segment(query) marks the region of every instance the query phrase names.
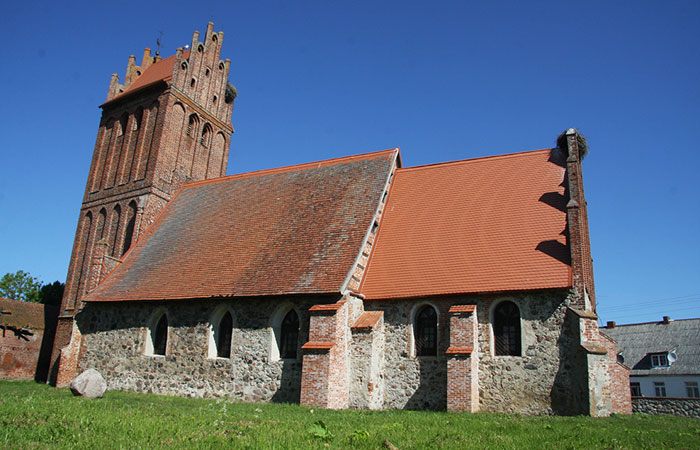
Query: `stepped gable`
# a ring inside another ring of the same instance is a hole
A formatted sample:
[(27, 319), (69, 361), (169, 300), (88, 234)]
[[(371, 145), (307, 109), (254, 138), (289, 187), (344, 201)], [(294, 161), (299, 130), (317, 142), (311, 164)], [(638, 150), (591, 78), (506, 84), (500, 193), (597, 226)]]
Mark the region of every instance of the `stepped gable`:
[(185, 185), (171, 201), (153, 225), (126, 255), (123, 262), (85, 301), (153, 300), (203, 298), (223, 296), (252, 296), (290, 294), (339, 293), (362, 247), (370, 229), (398, 153), (397, 149), (233, 176)]
[(571, 268), (566, 233), (567, 221), (566, 208), (568, 194), (565, 190), (565, 157), (557, 148), (409, 168), (397, 169), (377, 239), (361, 289), (367, 300), (455, 294), (517, 291), (551, 288), (565, 288), (571, 286)]

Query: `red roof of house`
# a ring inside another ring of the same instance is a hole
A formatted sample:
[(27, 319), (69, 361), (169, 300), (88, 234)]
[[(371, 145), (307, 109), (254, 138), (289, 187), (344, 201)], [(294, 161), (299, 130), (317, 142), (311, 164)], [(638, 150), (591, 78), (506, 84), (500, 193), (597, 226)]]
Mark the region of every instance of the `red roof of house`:
[(360, 289), (368, 300), (454, 294), (495, 292), (569, 287), (571, 283), (570, 254), (566, 242), (565, 158), (558, 149), (552, 149), (460, 161), (397, 170), (367, 270)]
[(398, 153), (397, 149), (227, 177), (185, 185), (169, 203), (156, 221), (126, 255), (124, 260), (98, 288), (87, 296), (86, 301), (185, 299), (224, 296), (249, 296), (291, 294), (339, 293), (345, 283), (372, 224)]

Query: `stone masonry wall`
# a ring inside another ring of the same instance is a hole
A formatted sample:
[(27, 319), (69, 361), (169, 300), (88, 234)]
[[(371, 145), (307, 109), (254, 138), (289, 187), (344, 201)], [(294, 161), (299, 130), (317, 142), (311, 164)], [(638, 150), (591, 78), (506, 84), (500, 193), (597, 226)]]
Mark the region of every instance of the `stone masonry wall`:
[[(115, 303), (88, 303), (76, 319), (82, 335), (82, 342), (78, 371), (94, 368), (104, 376), (110, 389), (198, 397), (216, 397), (223, 396), (250, 402), (278, 401), (283, 402), (299, 402), (301, 380), (301, 346), (308, 340), (309, 306), (318, 303), (330, 303), (328, 298), (305, 297), (292, 299), (278, 298), (235, 300), (196, 300), (163, 302)], [(297, 358), (293, 360), (270, 360), (274, 336), (272, 326), (276, 316), (280, 319), (293, 304), (300, 321)], [(221, 307), (226, 307), (232, 313), (234, 325), (230, 358), (208, 358), (210, 320)], [(148, 326), (156, 312), (164, 310), (167, 314), (169, 329), (166, 356), (146, 356), (145, 351)]]
[(684, 398), (655, 398), (635, 397), (631, 399), (634, 413), (653, 414), (667, 414), (680, 416), (700, 418), (700, 399)]
[[(578, 384), (585, 383), (585, 366), (575, 360), (579, 337), (565, 326), (568, 291), (545, 291), (531, 294), (466, 296), (432, 299), (421, 301), (378, 301), (365, 303), (365, 310), (383, 310), (386, 339), (384, 408), (393, 408), (445, 410), (446, 406), (447, 360), (445, 353), (449, 345), (449, 307), (455, 304), (477, 304), (480, 411), (486, 411), (533, 414), (572, 413), (571, 392), (581, 388)], [(519, 305), (521, 316), (522, 356), (493, 356), (490, 317), (493, 306), (503, 300), (509, 300)], [(438, 356), (413, 357), (412, 328), (412, 312), (427, 302), (437, 308), (439, 316)]]

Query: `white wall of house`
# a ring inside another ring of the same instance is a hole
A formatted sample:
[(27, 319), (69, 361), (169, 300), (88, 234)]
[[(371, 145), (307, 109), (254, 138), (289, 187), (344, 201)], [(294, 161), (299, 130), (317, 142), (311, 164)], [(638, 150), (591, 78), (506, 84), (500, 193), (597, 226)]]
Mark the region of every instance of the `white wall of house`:
[(700, 375), (679, 376), (658, 375), (654, 376), (630, 376), (630, 383), (639, 383), (642, 396), (647, 397), (654, 397), (658, 396), (655, 387), (655, 383), (664, 383), (666, 393), (665, 397), (688, 397), (688, 394), (686, 382), (693, 382), (700, 386)]

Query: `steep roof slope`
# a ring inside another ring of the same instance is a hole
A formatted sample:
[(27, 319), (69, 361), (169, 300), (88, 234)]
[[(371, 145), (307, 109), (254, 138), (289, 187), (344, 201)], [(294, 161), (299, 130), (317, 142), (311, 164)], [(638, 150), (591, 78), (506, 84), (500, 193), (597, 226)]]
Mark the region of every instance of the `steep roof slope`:
[[(668, 323), (657, 322), (623, 325), (617, 325), (613, 328), (602, 327), (600, 331), (614, 340), (624, 359), (624, 364), (631, 368), (630, 375), (700, 375), (700, 319), (673, 320)], [(673, 351), (679, 358), (668, 367), (664, 368), (652, 368), (650, 353), (666, 353)]]
[(397, 170), (376, 242), (361, 289), (367, 299), (401, 298), (448, 294), (473, 293), (569, 287), (571, 283), (569, 250), (566, 244), (566, 225), (565, 159), (559, 150), (552, 149), (424, 166)]
[(389, 178), (398, 150), (387, 151), (226, 177), (187, 185), (173, 198), (157, 220), (126, 256), (124, 261), (85, 301), (145, 300), (201, 298), (217, 296), (248, 296), (339, 292), (360, 251)]

